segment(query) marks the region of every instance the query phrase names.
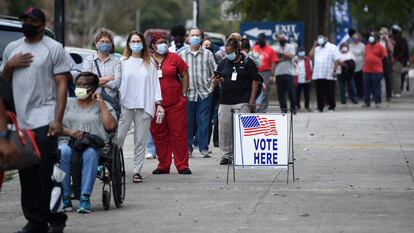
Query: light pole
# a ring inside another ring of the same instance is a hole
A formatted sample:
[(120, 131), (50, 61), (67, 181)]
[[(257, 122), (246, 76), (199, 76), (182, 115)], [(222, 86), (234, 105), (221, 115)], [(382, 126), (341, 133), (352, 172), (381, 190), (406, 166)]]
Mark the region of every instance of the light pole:
[(198, 28), (199, 18), (199, 0), (193, 0), (193, 26), (194, 28)]
[(55, 40), (60, 42), (64, 47), (65, 43), (65, 13), (64, 15), (65, 8), (65, 4), (64, 0), (55, 0), (54, 3), (54, 24)]

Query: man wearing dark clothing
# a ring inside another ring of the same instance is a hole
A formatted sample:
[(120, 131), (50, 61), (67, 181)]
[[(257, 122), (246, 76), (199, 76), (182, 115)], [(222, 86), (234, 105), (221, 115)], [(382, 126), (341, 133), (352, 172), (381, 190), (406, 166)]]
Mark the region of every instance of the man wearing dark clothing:
[(21, 187), (21, 203), (24, 215), (28, 222), (19, 233), (58, 233), (63, 232), (67, 218), (66, 213), (51, 213), (49, 209), (51, 193), (53, 186), (53, 182), (51, 178), (54, 163), (58, 161), (57, 150), (57, 137), (62, 131), (62, 121), (66, 103), (68, 78), (70, 69), (62, 45), (50, 38), (44, 35), (45, 25), (45, 14), (38, 8), (29, 7), (20, 18), (23, 24), (22, 29), (24, 37), (8, 44), (4, 51), (3, 62), (0, 69), (7, 80), (11, 80), (12, 86), (17, 119), (20, 127), (33, 130), (36, 135), (36, 140), (42, 156), (41, 162), (28, 168), (19, 170), (19, 175)]
[(394, 61), (393, 70), (393, 84), (392, 86), (395, 97), (400, 97), (401, 95), (402, 86), (403, 82), (402, 70), (407, 64), (409, 57), (407, 40), (401, 35), (401, 28), (397, 25), (393, 25), (392, 28), (392, 32), (394, 44), (394, 48), (393, 57)]

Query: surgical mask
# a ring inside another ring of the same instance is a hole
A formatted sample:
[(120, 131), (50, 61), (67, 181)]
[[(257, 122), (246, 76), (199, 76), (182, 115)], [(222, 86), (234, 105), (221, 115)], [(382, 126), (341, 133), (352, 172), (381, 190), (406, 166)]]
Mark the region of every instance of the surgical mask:
[(109, 43), (101, 43), (98, 45), (98, 49), (101, 53), (105, 54), (109, 54), (111, 50), (112, 45)]
[(369, 36), (369, 40), (368, 38), (369, 43), (373, 44), (373, 42), (374, 44), (376, 40), (374, 36)]
[(325, 43), (325, 39), (323, 37), (319, 37), (317, 40), (317, 44), (319, 45), (323, 45)]
[(168, 51), (168, 45), (165, 43), (161, 43), (163, 44), (157, 44), (156, 47), (157, 47), (156, 51), (157, 53), (162, 55), (167, 53)]
[(299, 53), (298, 51), (298, 56), (302, 58), (305, 56), (305, 52), (304, 51), (300, 51)]
[(31, 38), (35, 36), (41, 32), (42, 31), (38, 29), (41, 27), (34, 26), (30, 24), (24, 23), (23, 23), (22, 27), (22, 31), (25, 37), (27, 38)]
[(348, 52), (348, 48), (347, 47), (343, 47), (341, 50), (341, 52), (345, 53)]
[(143, 48), (143, 44), (141, 43), (131, 43), (133, 44), (129, 44), (131, 45), (129, 46), (133, 53), (139, 53), (141, 52)]
[(352, 38), (352, 42), (357, 43), (361, 40), (358, 38)]
[(75, 89), (75, 93), (76, 97), (80, 100), (84, 100), (91, 94), (89, 93), (88, 95), (88, 89), (86, 88), (76, 87)]
[(227, 56), (225, 57), (230, 61), (234, 61), (236, 58), (237, 57), (235, 52), (234, 52), (230, 54), (225, 55)]
[(189, 41), (191, 45), (195, 46), (199, 46), (201, 41), (200, 37), (196, 36), (192, 36)]

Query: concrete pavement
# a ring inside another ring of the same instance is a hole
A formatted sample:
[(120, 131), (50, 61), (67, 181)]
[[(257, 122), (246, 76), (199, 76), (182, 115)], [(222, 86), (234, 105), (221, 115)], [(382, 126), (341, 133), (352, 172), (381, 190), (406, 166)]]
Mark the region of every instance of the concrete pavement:
[[(189, 162), (194, 175), (188, 176), (178, 175), (174, 167), (170, 175), (152, 175), (151, 171), (156, 167), (157, 160), (146, 160), (143, 168), (144, 184), (135, 184), (131, 183), (132, 137), (128, 137), (125, 151), (127, 166), (127, 196), (123, 208), (117, 209), (113, 206), (109, 211), (104, 211), (101, 202), (101, 184), (97, 182), (92, 200), (94, 213), (86, 215), (80, 215), (74, 212), (70, 214), (66, 233), (95, 232), (152, 232), (156, 233), (187, 232), (216, 232), (220, 233), (269, 232), (339, 232), (357, 232), (410, 233), (414, 232), (414, 95), (411, 91), (399, 99), (393, 99), (392, 104), (384, 103), (381, 109), (361, 109), (360, 105), (338, 105), (336, 112), (316, 113), (298, 113), (294, 118), (294, 125), (296, 168), (297, 181), (286, 186), (286, 175), (285, 171), (265, 170), (237, 170), (237, 182), (225, 183), (227, 167), (218, 165), (220, 157), (217, 148), (213, 148), (212, 158), (201, 158), (197, 152)], [(26, 223), (20, 208), (18, 179), (16, 176), (12, 181), (5, 183), (0, 198), (0, 232), (14, 232)], [(75, 207), (79, 204), (74, 202)]]

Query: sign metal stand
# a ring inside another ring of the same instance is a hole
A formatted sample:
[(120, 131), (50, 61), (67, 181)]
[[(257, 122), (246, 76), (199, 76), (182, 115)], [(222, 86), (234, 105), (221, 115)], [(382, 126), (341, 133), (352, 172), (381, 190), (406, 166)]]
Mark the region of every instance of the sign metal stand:
[[(289, 134), (288, 137), (288, 158), (287, 165), (274, 165), (277, 166), (286, 166), (287, 170), (286, 172), (287, 174), (286, 184), (290, 183), (289, 182), (290, 166), (292, 166), (292, 179), (294, 183), (295, 181), (295, 159), (294, 154), (293, 121), (293, 114), (289, 114), (288, 129)], [(229, 182), (230, 170), (230, 166), (232, 166), (233, 180), (233, 182), (236, 182), (236, 174), (235, 170), (236, 166), (239, 166), (244, 167), (244, 165), (236, 165), (234, 161), (236, 152), (235, 140), (233, 143), (233, 158), (230, 159), (231, 163), (229, 161), (227, 168), (227, 175), (226, 184), (230, 183)], [(234, 124), (234, 116), (236, 112), (236, 110), (240, 110), (244, 107), (250, 106), (248, 105), (244, 105), (239, 108), (233, 108), (231, 109), (232, 121), (233, 121), (232, 126), (232, 134), (233, 140), (234, 140), (235, 131)], [(266, 105), (269, 106), (280, 106), (278, 105)], [(240, 115), (238, 119), (240, 122)], [(289, 108), (288, 111), (292, 111)]]

